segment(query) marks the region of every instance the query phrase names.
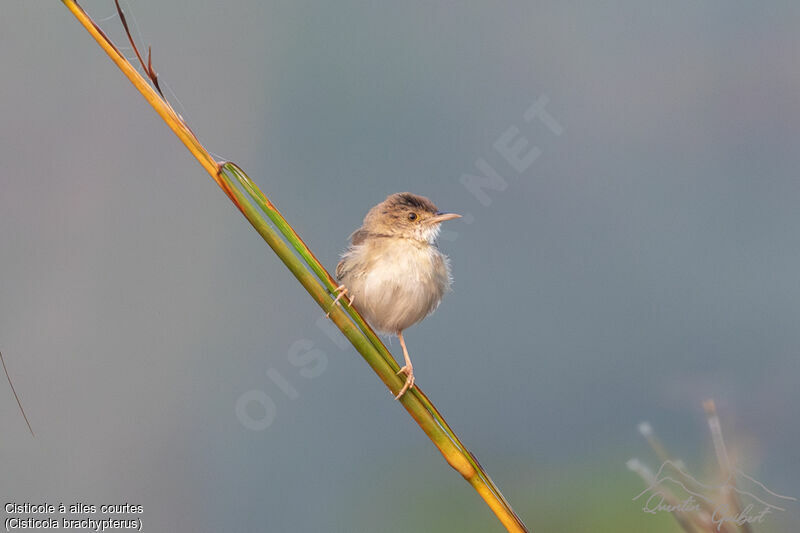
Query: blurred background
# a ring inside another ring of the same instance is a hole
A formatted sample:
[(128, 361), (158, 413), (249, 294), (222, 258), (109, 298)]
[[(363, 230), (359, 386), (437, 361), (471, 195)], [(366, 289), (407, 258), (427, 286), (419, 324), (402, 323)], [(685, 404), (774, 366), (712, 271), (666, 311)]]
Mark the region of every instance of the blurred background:
[[(656, 469), (660, 464), (636, 429), (645, 420), (698, 478), (713, 481), (716, 463), (701, 401), (715, 398), (730, 451), (741, 469), (778, 493), (800, 498), (800, 362), (800, 208), (800, 69), (800, 6), (795, 2), (562, 3), (249, 1), (232, 3), (183, 1), (122, 3), (170, 98), (208, 149), (243, 166), (331, 270), (367, 209), (394, 191), (413, 191), (467, 217), (450, 223), (439, 245), (452, 259), (455, 286), (435, 315), (406, 332), (419, 382), (533, 531), (676, 531), (670, 515), (647, 515), (633, 499), (645, 486), (624, 464), (634, 456)], [(59, 2), (4, 2), (0, 16), (0, 228), (0, 347), (37, 436), (31, 439), (6, 381), (0, 379), (0, 497), (4, 502), (140, 503), (146, 531), (501, 531), (500, 525), (471, 488), (449, 466), (353, 349), (321, 319), (323, 313), (89, 36)], [(120, 46), (127, 45), (111, 1), (81, 3)], [(756, 532), (798, 530), (800, 502), (756, 526)], [(504, 180), (495, 189), (466, 187), (483, 161)], [(292, 364), (291, 354), (314, 349), (320, 363), (311, 373)], [(511, 164), (502, 151), (519, 140), (528, 159)], [(524, 115), (537, 102), (550, 120)]]

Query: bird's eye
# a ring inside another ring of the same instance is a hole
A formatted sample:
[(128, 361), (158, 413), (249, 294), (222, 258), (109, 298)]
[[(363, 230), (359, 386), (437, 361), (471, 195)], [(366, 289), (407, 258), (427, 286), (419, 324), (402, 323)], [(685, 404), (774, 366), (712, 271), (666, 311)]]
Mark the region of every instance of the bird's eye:
[(408, 214), (408, 219), (411, 221), (413, 221), (417, 219), (417, 214), (413, 212), (412, 212)]

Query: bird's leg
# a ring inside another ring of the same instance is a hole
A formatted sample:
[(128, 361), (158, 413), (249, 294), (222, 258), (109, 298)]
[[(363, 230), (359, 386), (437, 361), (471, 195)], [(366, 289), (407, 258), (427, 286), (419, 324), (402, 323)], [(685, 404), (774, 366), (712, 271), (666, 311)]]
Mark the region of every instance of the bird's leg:
[(414, 386), (415, 380), (413, 368), (404, 340), (402, 332), (398, 332), (397, 334), (402, 348), (406, 364), (396, 374), (401, 374), (402, 373), (406, 375), (406, 380), (404, 385), (397, 395), (395, 397), (396, 400), (400, 399), (410, 388)]
[[(348, 291), (346, 287), (343, 284), (334, 289), (334, 293), (338, 293), (331, 306), (330, 310), (325, 314), (329, 319), (330, 314), (334, 307), (340, 299), (346, 295)], [(349, 307), (353, 304), (354, 297), (348, 296), (347, 301)]]

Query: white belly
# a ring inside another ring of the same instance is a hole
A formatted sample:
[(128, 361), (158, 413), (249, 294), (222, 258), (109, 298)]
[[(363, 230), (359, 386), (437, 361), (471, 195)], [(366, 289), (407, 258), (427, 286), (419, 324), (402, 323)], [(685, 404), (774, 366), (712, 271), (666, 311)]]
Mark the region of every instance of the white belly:
[(354, 262), (354, 267), (347, 272), (342, 280), (349, 292), (354, 298), (354, 304), (373, 328), (383, 332), (396, 333), (404, 330), (422, 319), (435, 310), (451, 283), (447, 258), (434, 246), (404, 240), (388, 243), (382, 239), (368, 250), (363, 246), (353, 247), (344, 258)]

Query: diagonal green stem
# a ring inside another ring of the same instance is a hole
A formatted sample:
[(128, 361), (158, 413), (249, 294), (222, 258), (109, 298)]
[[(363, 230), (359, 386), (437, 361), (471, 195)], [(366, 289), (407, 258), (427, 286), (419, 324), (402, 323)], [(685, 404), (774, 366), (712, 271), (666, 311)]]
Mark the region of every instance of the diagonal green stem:
[[(251, 198), (275, 225), (284, 237), (293, 247), (319, 279), (329, 292), (333, 292), (338, 285), (301, 238), (283, 216), (250, 179), (242, 169), (233, 163), (227, 162), (221, 165), (224, 175), (233, 175)], [(415, 395), (467, 460), (496, 498), (504, 502), (506, 506), (510, 507), (500, 491), (479, 463), (463, 444), (430, 400), (416, 385), (407, 392)], [(352, 319), (396, 374), (400, 367), (385, 345), (353, 306), (344, 306)]]
[[(390, 353), (357, 311), (350, 306), (332, 306), (331, 294), (337, 285), (334, 280), (276, 208), (240, 168), (232, 163), (219, 164), (212, 158), (183, 121), (138, 73), (100, 29), (74, 0), (61, 0), (134, 85), (212, 177), (321, 308), (330, 312), (331, 319), (391, 391), (396, 394), (405, 382), (396, 373), (399, 367)], [(508, 531), (523, 532), (526, 528), (476, 459), (464, 446), (429, 399), (416, 387), (400, 398), (400, 402), (443, 455), (446, 461), (471, 484)]]

